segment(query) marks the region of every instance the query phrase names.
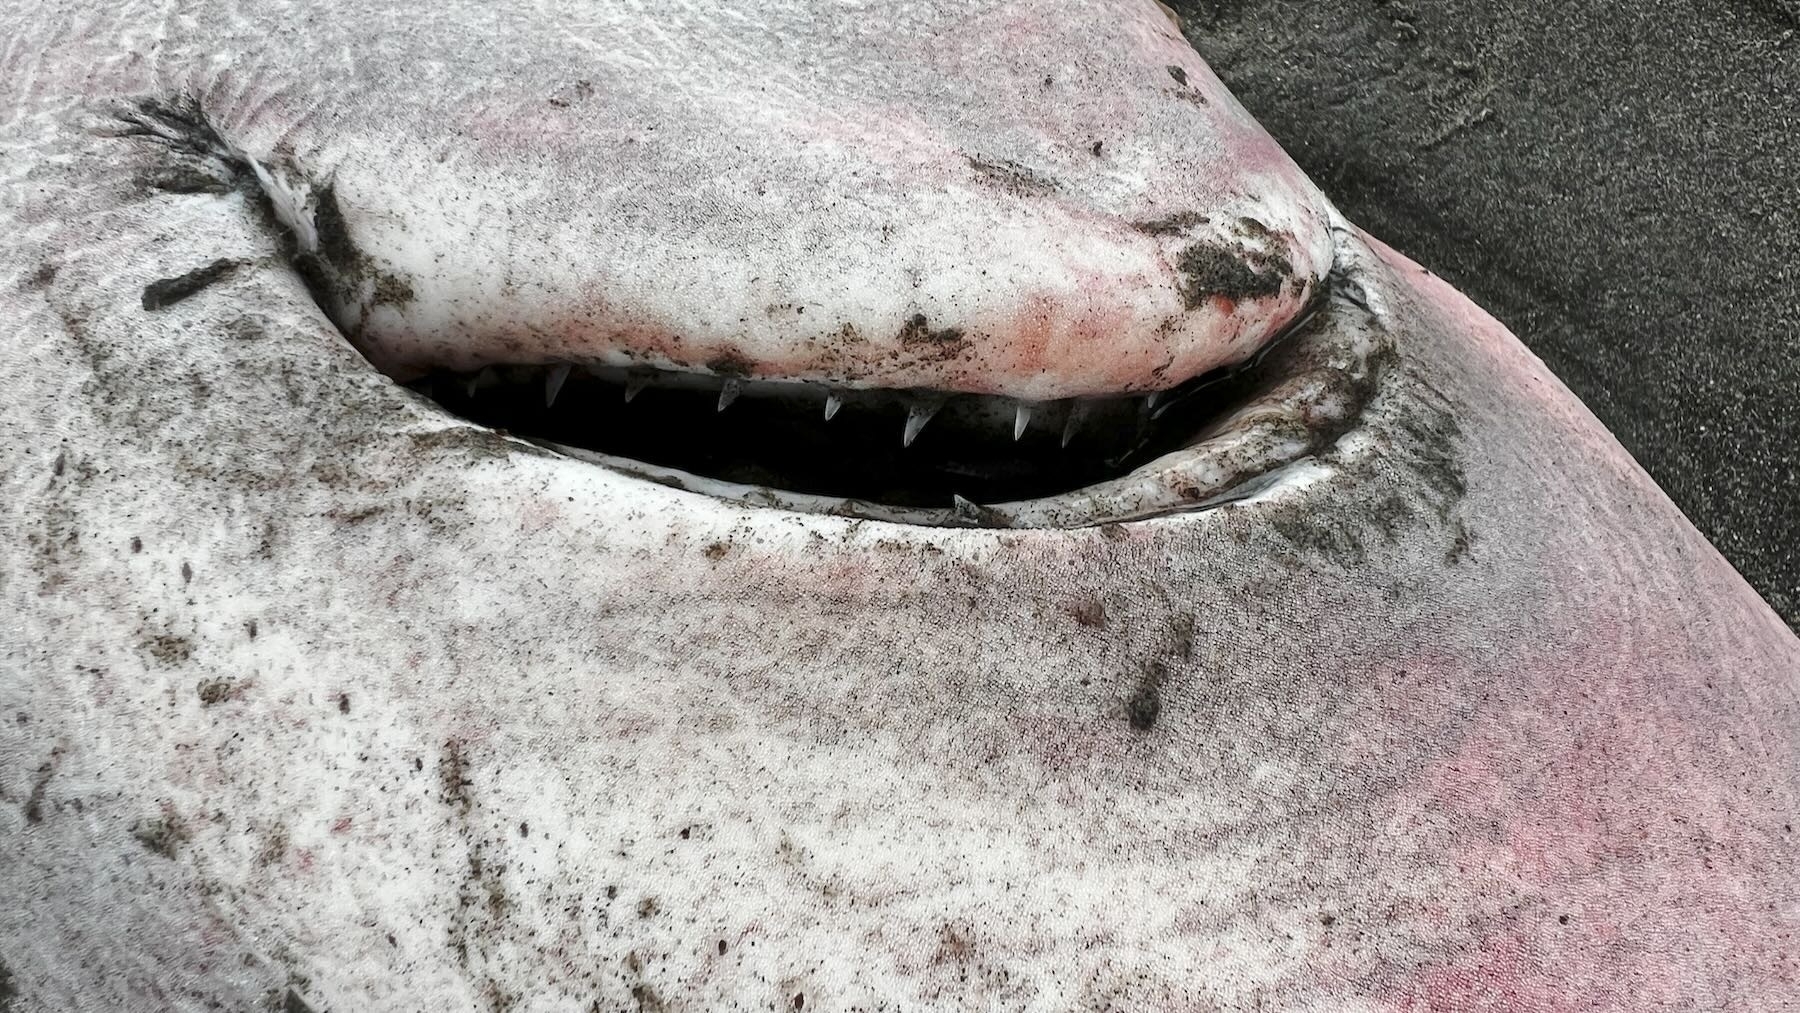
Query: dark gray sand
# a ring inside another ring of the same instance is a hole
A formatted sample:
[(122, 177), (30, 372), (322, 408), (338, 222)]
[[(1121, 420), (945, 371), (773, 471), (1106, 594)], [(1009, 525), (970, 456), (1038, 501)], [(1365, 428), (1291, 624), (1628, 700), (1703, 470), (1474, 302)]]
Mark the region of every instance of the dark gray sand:
[(1800, 628), (1800, 1), (1427, 0), (1320, 3), (1315, 0), (1173, 2), (1188, 37), (1243, 102), (1354, 221), (1443, 276), (1508, 325), (1576, 392), (1790, 625)]

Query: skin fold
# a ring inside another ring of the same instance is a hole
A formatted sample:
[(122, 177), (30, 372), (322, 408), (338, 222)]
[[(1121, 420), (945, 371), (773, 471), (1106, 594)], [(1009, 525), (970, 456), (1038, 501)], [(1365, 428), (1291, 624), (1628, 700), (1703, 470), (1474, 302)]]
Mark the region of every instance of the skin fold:
[[(1152, 2), (629, 5), (0, 4), (18, 34), (0, 56), (0, 504), (0, 1009), (561, 1010), (895, 1009), (1784, 1010), (1800, 1001), (1800, 643), (1583, 407), (1511, 334), (1441, 281), (1343, 220), (1228, 96)], [(1310, 308), (1316, 334), (1381, 333), (1350, 421), (1314, 432), (1238, 493), (1152, 519), (1050, 530), (925, 527), (756, 507), (664, 487), (460, 421), (377, 371), (579, 356), (707, 371), (1036, 397), (1160, 389), (1251, 353)], [(955, 347), (922, 350), (904, 335), (919, 314)]]

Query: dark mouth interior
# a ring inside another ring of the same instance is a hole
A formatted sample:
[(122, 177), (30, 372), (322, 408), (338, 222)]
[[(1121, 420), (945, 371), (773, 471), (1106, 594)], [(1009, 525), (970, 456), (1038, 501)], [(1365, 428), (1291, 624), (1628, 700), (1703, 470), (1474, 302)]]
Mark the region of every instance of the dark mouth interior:
[[(554, 364), (488, 367), (473, 373), (436, 372), (409, 385), (459, 416), (511, 434), (733, 483), (910, 508), (949, 507), (956, 496), (982, 505), (1055, 496), (1124, 475), (1140, 465), (1205, 437), (1263, 383), (1256, 361), (1211, 373), (1155, 395), (1139, 394), (1032, 403), (997, 397), (918, 390), (848, 389), (801, 382), (736, 380), (707, 374)], [(1021, 404), (1030, 415), (1016, 439)]]

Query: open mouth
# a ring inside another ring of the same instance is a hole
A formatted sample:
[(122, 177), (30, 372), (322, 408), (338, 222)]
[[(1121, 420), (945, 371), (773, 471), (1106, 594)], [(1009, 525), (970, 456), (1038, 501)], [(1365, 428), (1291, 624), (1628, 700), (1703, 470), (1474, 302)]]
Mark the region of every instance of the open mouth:
[(459, 417), (628, 474), (718, 497), (791, 509), (928, 525), (1015, 527), (1079, 527), (1195, 509), (1254, 494), (1277, 469), (1320, 450), (1348, 428), (1373, 390), (1382, 335), (1352, 284), (1330, 283), (1302, 319), (1244, 363), (1213, 371), (1165, 391), (1039, 402), (945, 391), (848, 387), (797, 380), (752, 379), (704, 372), (558, 363), (487, 366), (470, 372), (435, 371), (406, 385)]
[[(1330, 446), (1356, 422), (1375, 389), (1392, 342), (1357, 279), (1364, 275), (1348, 226), (1333, 221), (1337, 262), (1314, 286), (1290, 279), (1287, 287), (1304, 296), (1285, 331), (1262, 340), (1252, 358), (1157, 391), (1036, 402), (949, 390), (883, 387), (878, 376), (828, 383), (755, 375), (757, 363), (740, 355), (719, 369), (668, 369), (615, 365), (647, 350), (614, 349), (604, 361), (492, 363), (467, 373), (415, 362), (399, 380), (460, 418), (638, 478), (741, 503), (919, 525), (1060, 528), (1090, 526), (1192, 511), (1255, 495)], [(148, 104), (122, 115), (121, 135), (150, 137), (216, 192), (255, 192), (286, 233), (296, 268), (346, 338), (379, 364), (365, 330), (374, 308), (415, 298), (412, 286), (371, 269), (375, 261), (354, 243), (332, 186), (314, 183), (294, 166), (256, 164), (226, 146), (195, 105)], [(1286, 289), (1270, 266), (1286, 259), (1250, 247), (1237, 254), (1213, 250), (1186, 307), (1229, 314), (1241, 299)], [(145, 290), (146, 308), (178, 296)]]
[(472, 373), (435, 373), (410, 385), (454, 413), (480, 424), (555, 445), (677, 470), (717, 481), (904, 508), (950, 507), (956, 497), (984, 504), (1052, 497), (1129, 473), (1134, 467), (1185, 445), (1257, 382), (1255, 364), (1214, 372), (1162, 393), (1035, 402), (940, 391), (842, 388), (800, 381), (746, 380), (697, 372), (583, 367), (565, 364), (487, 367)]

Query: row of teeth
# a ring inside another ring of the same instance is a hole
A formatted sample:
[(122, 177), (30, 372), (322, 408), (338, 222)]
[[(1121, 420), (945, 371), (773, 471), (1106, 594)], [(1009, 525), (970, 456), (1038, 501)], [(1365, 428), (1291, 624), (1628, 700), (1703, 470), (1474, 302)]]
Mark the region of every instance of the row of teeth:
[[(780, 388), (785, 396), (808, 396), (822, 401), (823, 419), (828, 422), (837, 416), (849, 395), (843, 390), (804, 381), (751, 381), (708, 374), (663, 372), (654, 375), (656, 387), (718, 387), (716, 410), (724, 413), (744, 392), (747, 386)], [(1092, 400), (1072, 397), (1058, 401), (1013, 401), (1013, 441), (1021, 440), (1035, 419), (1053, 415), (1060, 409), (1064, 419), (1060, 443), (1066, 448), (1092, 413)], [(909, 447), (948, 400), (949, 394), (929, 392), (909, 392), (900, 396), (907, 409), (901, 433), (902, 447)], [(653, 383), (653, 377), (640, 371), (628, 371), (605, 367), (583, 367), (589, 374), (622, 387), (624, 402), (629, 403)], [(576, 367), (565, 362), (543, 370), (543, 395), (545, 407), (553, 407)], [(1170, 407), (1169, 390), (1137, 396), (1140, 419), (1154, 420)], [(494, 367), (486, 367), (462, 379), (464, 393), (472, 400), (484, 388), (499, 383)]]

